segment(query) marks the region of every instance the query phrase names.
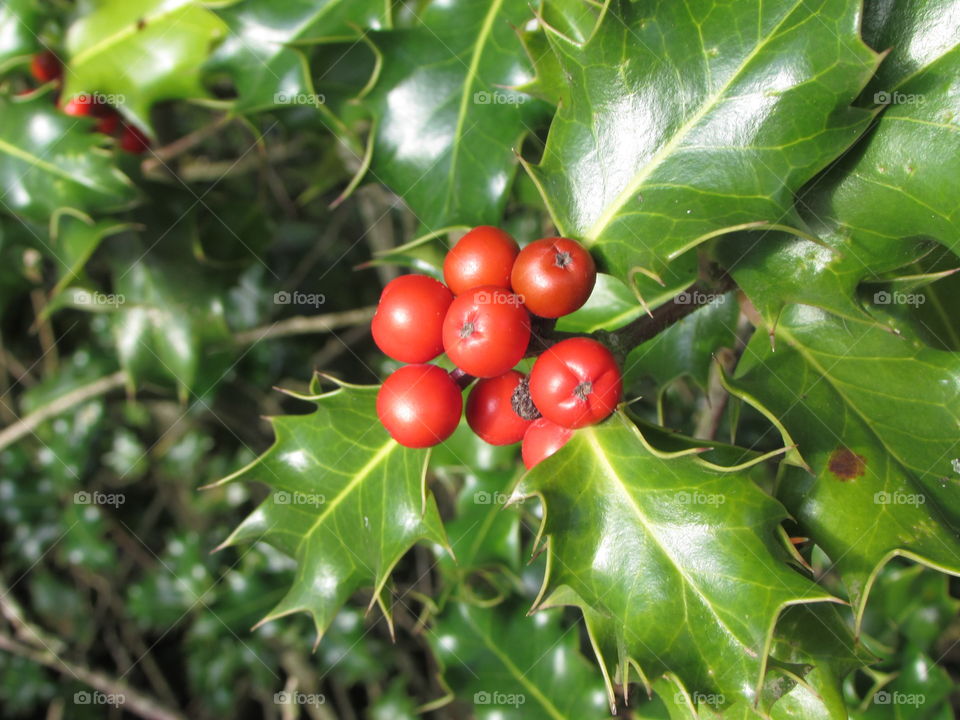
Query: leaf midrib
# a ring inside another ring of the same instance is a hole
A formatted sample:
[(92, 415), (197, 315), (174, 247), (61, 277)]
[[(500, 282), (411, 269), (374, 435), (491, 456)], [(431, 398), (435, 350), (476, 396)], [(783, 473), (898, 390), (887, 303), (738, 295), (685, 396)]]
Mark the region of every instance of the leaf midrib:
[(381, 447), (354, 476), (352, 480), (337, 493), (333, 500), (326, 504), (323, 511), (304, 535), (297, 547), (298, 556), (305, 544), (333, 511), (341, 504), (346, 497), (356, 489), (389, 454), (399, 446), (393, 439), (388, 439)]
[[(94, 56), (105, 51), (105, 49), (118, 44), (141, 31), (137, 23), (129, 23), (119, 30), (95, 43), (71, 58), (70, 63), (75, 66), (79, 66)], [(144, 23), (151, 24), (188, 9), (192, 3), (185, 3), (173, 6), (165, 10), (155, 13), (146, 15), (141, 18)]]
[(552, 718), (556, 720), (568, 720), (542, 693), (537, 686), (529, 681), (524, 673), (510, 660), (509, 656), (502, 653), (498, 647), (487, 634), (483, 632), (468, 613), (464, 613), (466, 621), (483, 643), (504, 665), (521, 685), (536, 698)]
[[(464, 82), (458, 110), (457, 124), (454, 131), (449, 176), (454, 177), (457, 168), (460, 146), (467, 113), (467, 109), (471, 92), (478, 75), (480, 62), (489, 37), (492, 32), (494, 21), (503, 5), (504, 0), (494, 0), (486, 15), (476, 40), (470, 62)], [(448, 186), (444, 205), (449, 208), (454, 183)]]
[(99, 192), (107, 195), (110, 191), (104, 186), (95, 183), (91, 184), (83, 182), (76, 176), (43, 159), (38, 156), (23, 150), (0, 138), (0, 151), (43, 170), (48, 173), (61, 178), (75, 185)]
[(615, 480), (618, 489), (625, 498), (633, 510), (636, 517), (646, 532), (688, 586), (693, 589), (702, 602), (714, 616), (721, 627), (741, 646), (750, 653), (757, 653), (754, 649), (750, 648), (725, 622), (718, 614), (714, 608), (712, 603), (693, 579), (688, 576), (679, 563), (669, 551), (654, 531), (652, 525), (632, 496), (620, 475), (612, 465), (598, 439), (594, 427), (589, 427), (579, 431), (586, 436), (595, 455), (605, 470), (608, 476)]
[(653, 173), (679, 146), (688, 133), (695, 128), (706, 115), (715, 108), (718, 102), (739, 78), (744, 70), (770, 41), (783, 25), (805, 1), (797, 0), (778, 22), (757, 44), (741, 63), (725, 84), (682, 126), (674, 134), (650, 159), (641, 170), (585, 232), (583, 239), (587, 244), (593, 244), (632, 198), (636, 196), (644, 183)]

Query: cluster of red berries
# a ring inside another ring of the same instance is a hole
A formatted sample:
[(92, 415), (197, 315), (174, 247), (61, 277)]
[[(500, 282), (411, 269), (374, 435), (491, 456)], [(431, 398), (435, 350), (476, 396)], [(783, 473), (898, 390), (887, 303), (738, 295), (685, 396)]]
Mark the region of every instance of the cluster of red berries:
[[(101, 133), (118, 137), (119, 148), (131, 154), (142, 154), (149, 148), (150, 142), (148, 137), (133, 125), (123, 121), (121, 115), (105, 101), (101, 101), (98, 95), (80, 95), (69, 99), (65, 105), (61, 106), (58, 93), (55, 101), (65, 114), (77, 117), (91, 117), (97, 121), (94, 130)], [(46, 50), (33, 56), (30, 66), (31, 75), (40, 83), (61, 82), (63, 73), (63, 66), (59, 59), (52, 51)]]
[[(528, 469), (567, 443), (574, 429), (598, 422), (614, 411), (622, 394), (622, 376), (613, 354), (599, 342), (583, 337), (569, 338), (547, 348), (536, 360), (528, 377), (513, 368), (527, 353), (531, 337), (531, 314), (544, 318), (557, 318), (579, 309), (591, 295), (597, 273), (591, 256), (576, 240), (544, 237), (521, 249), (509, 233), (483, 225), (468, 232), (446, 256), (443, 268), (445, 284), (425, 275), (412, 274), (399, 277), (385, 287), (371, 325), (375, 342), (388, 357), (407, 364), (388, 376), (377, 397), (377, 416), (394, 439), (408, 447), (430, 447), (449, 437), (457, 427), (463, 407), (461, 382), (477, 379), (466, 403), (466, 418), (471, 429), (486, 442), (499, 446), (523, 441), (522, 458)], [(458, 369), (450, 373), (428, 362), (445, 352)]]

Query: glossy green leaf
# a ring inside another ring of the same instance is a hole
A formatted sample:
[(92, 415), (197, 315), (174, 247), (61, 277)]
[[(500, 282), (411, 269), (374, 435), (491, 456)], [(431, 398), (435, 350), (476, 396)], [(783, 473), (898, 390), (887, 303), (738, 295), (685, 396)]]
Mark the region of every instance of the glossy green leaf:
[[(383, 0), (244, 0), (217, 12), (228, 27), (228, 36), (210, 59), (208, 67), (213, 72), (225, 72), (233, 79), (238, 95), (234, 108), (237, 112), (248, 113), (283, 105), (312, 105), (322, 103), (314, 86), (314, 76), (306, 52), (307, 45), (333, 39), (358, 36), (363, 30), (384, 28), (390, 25), (390, 2)], [(316, 72), (322, 78), (328, 68), (318, 67)]]
[(35, 0), (5, 0), (0, 7), (0, 72), (4, 71), (9, 65), (20, 60), (25, 60), (28, 54), (37, 50), (40, 43), (37, 37), (40, 13)]
[(212, 346), (218, 343), (221, 348), (229, 342), (229, 331), (225, 323), (223, 300), (211, 280), (196, 268), (169, 272), (175, 264), (146, 256), (128, 264), (116, 258), (114, 293), (94, 292), (81, 299), (87, 309), (111, 311), (118, 358), (135, 386), (146, 380), (160, 381), (174, 384), (182, 400), (194, 389), (204, 370), (215, 374), (224, 361), (222, 352), (214, 353)]
[(955, 87), (960, 68), (960, 44), (956, 43), (960, 26), (960, 3), (955, 0), (933, 3), (917, 0), (890, 3), (875, 1), (865, 3), (864, 35), (877, 50), (891, 50), (864, 95), (864, 101), (884, 109), (877, 123), (850, 153), (799, 195), (799, 211), (828, 248), (784, 235), (743, 237), (727, 245), (723, 255), (734, 276), (771, 324), (786, 303), (812, 304), (849, 317), (863, 316), (853, 301), (854, 290), (862, 280), (874, 280), (890, 271), (911, 263), (929, 252), (932, 239), (960, 253), (960, 202), (960, 100)]
[(540, 611), (528, 617), (526, 604), (513, 600), (488, 609), (453, 602), (426, 636), (441, 669), (443, 679), (459, 699), (472, 708), (469, 716), (481, 720), (597, 720), (610, 717), (603, 681), (595, 666), (580, 653), (577, 628), (565, 629), (561, 623), (562, 612), (558, 610)]
[(878, 56), (863, 44), (858, 35), (859, 5), (845, 0), (716, 2), (716, 0), (611, 3), (598, 31), (585, 43), (575, 43), (555, 32), (549, 34), (565, 80), (541, 165), (531, 168), (561, 233), (581, 239), (602, 258), (604, 269), (627, 280), (635, 268), (661, 273), (669, 261), (706, 239), (752, 223), (794, 224), (793, 193), (853, 142), (869, 123), (870, 112), (849, 107), (877, 64)]
[(578, 430), (569, 444), (525, 475), (520, 491), (541, 495), (544, 506), (543, 534), (549, 538), (550, 561), (541, 596), (547, 605), (560, 602), (591, 608), (594, 614), (616, 619), (605, 623), (600, 644), (617, 652), (602, 662), (631, 663), (647, 679), (674, 672), (689, 691), (725, 697), (720, 703), (744, 699), (754, 703), (760, 688), (774, 625), (785, 606), (832, 599), (826, 592), (786, 566), (786, 551), (776, 543), (777, 525), (786, 516), (783, 508), (742, 474), (718, 472), (689, 457), (658, 457), (626, 417), (619, 413), (603, 424)]
[(777, 325), (775, 352), (764, 333), (756, 333), (744, 354), (733, 385), (738, 394), (769, 413), (784, 430), (786, 443), (794, 444), (813, 473), (794, 467), (781, 479), (779, 495), (803, 529), (834, 561), (860, 617), (876, 571), (893, 555), (904, 555), (952, 572), (959, 572), (960, 478), (951, 462), (959, 455), (958, 432), (960, 425), (960, 357), (896, 336), (870, 322), (839, 319), (810, 306), (790, 306)]
[(263, 621), (302, 611), (311, 614), (319, 636), (327, 629), (342, 604), (359, 588), (372, 585), (375, 600), (379, 600), (393, 568), (405, 552), (420, 539), (443, 545), (447, 543), (434, 499), (426, 493), (425, 478), (426, 452), (402, 447), (390, 438), (377, 419), (375, 404), (378, 387), (342, 386), (332, 391), (307, 398), (317, 407), (311, 414), (270, 418), (276, 435), (274, 445), (252, 463), (216, 484), (220, 485), (240, 480), (264, 483), (272, 489), (266, 499), (227, 539), (224, 545), (263, 540), (297, 560), (298, 568), (292, 587)]
[(102, 93), (111, 104), (119, 107), (140, 126), (150, 129), (149, 111), (152, 104), (161, 100), (201, 97), (205, 95), (201, 82), (200, 68), (215, 44), (225, 36), (227, 26), (197, 0), (143, 0), (133, 3), (123, 0), (98, 0), (93, 11), (83, 15), (69, 28), (66, 38), (68, 65), (65, 74), (64, 96), (69, 97), (83, 93)]
[(876, 685), (863, 697), (858, 706), (850, 715), (851, 720), (950, 720), (954, 717), (949, 698), (955, 686), (946, 670), (938, 665), (929, 657), (922, 653), (914, 651), (905, 656), (901, 671), (887, 682)]
[(387, 185), (407, 202), (427, 232), (455, 224), (470, 225), (499, 222), (516, 168), (515, 150), (520, 140), (544, 115), (546, 106), (511, 88), (528, 80), (532, 74), (515, 31), (533, 16), (526, 0), (455, 0), (443, 3), (430, 3), (419, 15), (416, 27), (370, 35), (383, 54), (383, 68), (368, 101), (375, 121), (375, 141), (370, 178)]
[(0, 181), (3, 190), (0, 208), (44, 224), (58, 208), (71, 208), (87, 212), (114, 211), (130, 206), (137, 195), (128, 178), (114, 164), (113, 154), (102, 148), (103, 136), (91, 133), (92, 121), (65, 116), (56, 110), (49, 94), (36, 94), (23, 101), (0, 95)]

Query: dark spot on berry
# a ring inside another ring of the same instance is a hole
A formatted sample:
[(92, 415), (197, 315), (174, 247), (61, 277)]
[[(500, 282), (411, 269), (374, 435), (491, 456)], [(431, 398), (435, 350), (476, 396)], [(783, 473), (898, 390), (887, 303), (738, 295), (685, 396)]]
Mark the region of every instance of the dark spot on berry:
[(592, 383), (589, 381), (585, 381), (576, 386), (574, 390), (574, 394), (580, 401), (586, 401), (587, 398), (592, 391)]
[(471, 322), (467, 322), (462, 325), (459, 334), (460, 338), (466, 338), (472, 335), (475, 329), (475, 325)]
[(557, 252), (555, 256), (555, 263), (557, 267), (564, 268), (568, 266), (572, 260), (571, 254), (568, 252)]
[(865, 474), (866, 458), (844, 447), (839, 447), (831, 454), (828, 466), (830, 471), (841, 481), (850, 481)]

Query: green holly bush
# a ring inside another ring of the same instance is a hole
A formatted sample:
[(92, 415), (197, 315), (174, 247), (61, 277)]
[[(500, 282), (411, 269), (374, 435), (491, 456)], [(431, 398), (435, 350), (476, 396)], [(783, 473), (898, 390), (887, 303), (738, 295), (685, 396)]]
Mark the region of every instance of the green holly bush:
[[(0, 0), (0, 670), (0, 706), (5, 717), (584, 719), (952, 719), (960, 664), (960, 214), (960, 0), (894, 0)], [(588, 304), (541, 333), (591, 335), (623, 359), (624, 403), (604, 422), (578, 430), (561, 450), (525, 472), (516, 446), (491, 447), (461, 426), (434, 449), (401, 447), (378, 422), (377, 385), (399, 365), (376, 350), (368, 326), (383, 285), (407, 271), (441, 278), (444, 253), (475, 225), (502, 226), (523, 244), (556, 234), (579, 241), (600, 271)], [(52, 52), (61, 74), (45, 79), (31, 64)], [(70, 110), (74, 98), (94, 98), (90, 113)]]

